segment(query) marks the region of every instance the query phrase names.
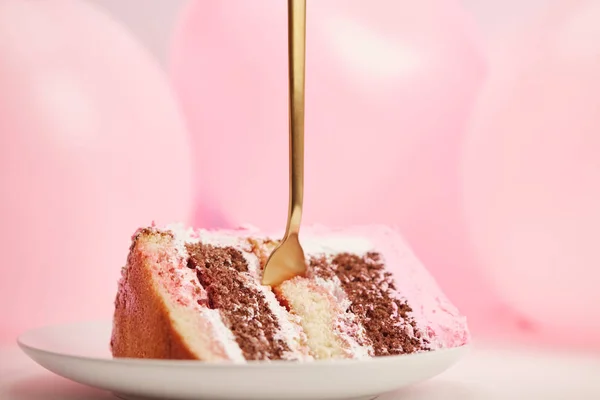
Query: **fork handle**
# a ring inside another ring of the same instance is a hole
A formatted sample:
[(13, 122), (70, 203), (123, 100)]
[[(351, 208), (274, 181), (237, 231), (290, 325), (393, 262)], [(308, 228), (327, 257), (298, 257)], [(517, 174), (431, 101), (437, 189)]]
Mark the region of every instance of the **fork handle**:
[(306, 16), (306, 0), (288, 0), (288, 29), (289, 107), (290, 122), (289, 131), (289, 191), (289, 199), (288, 220), (286, 232), (288, 237), (291, 234), (298, 234), (302, 217), (304, 182), (304, 135), (305, 87), (305, 58)]

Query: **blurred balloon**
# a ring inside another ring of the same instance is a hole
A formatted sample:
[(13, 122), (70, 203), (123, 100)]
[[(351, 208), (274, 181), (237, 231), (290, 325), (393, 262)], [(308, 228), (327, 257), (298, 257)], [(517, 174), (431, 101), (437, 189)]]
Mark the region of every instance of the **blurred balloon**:
[(496, 0), (461, 0), (461, 4), (473, 15), (478, 24), (482, 35), (486, 38), (492, 38), (497, 35), (502, 35), (517, 26), (530, 23), (531, 19), (539, 18), (539, 15), (561, 0), (504, 0), (500, 1)]
[(141, 225), (187, 219), (191, 210), (191, 172), (188, 139), (182, 119), (165, 78), (154, 62), (123, 28), (84, 2), (67, 1), (37, 2), (8, 0), (0, 2), (0, 215), (2, 225), (2, 266), (0, 270), (0, 300), (3, 310), (0, 333), (8, 338), (26, 327), (69, 319), (110, 317), (120, 269), (125, 263), (131, 234)]
[(530, 25), (527, 30), (514, 32), (509, 41), (499, 40), (492, 52), (491, 77), (477, 108), (472, 128), (465, 146), (464, 173), (465, 200), (472, 240), (489, 276), (508, 303), (550, 334), (574, 343), (591, 340), (600, 345), (600, 295), (598, 289), (600, 275), (600, 134), (600, 3), (593, 1), (565, 1), (548, 13), (541, 23)]
[[(485, 66), (469, 22), (456, 2), (441, 0), (412, 1), (383, 0), (333, 0), (309, 2), (307, 12), (306, 129), (305, 223), (344, 225), (356, 223), (382, 223), (399, 225), (417, 253), (456, 297), (470, 294), (475, 277), (464, 272), (461, 240), (458, 157), (461, 135), (472, 103), (485, 74)], [(193, 1), (185, 13), (172, 46), (171, 75), (194, 137), (195, 167), (197, 171), (212, 171), (197, 182), (197, 224), (206, 225), (210, 207), (217, 205), (226, 210), (229, 224), (250, 223), (266, 229), (282, 229), (287, 215), (288, 137), (286, 2), (278, 0), (251, 1)]]

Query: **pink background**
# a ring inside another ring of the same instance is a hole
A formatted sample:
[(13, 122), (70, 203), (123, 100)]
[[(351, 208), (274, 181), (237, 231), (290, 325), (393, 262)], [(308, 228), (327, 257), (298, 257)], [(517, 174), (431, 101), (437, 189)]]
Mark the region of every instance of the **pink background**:
[[(600, 8), (594, 0), (480, 1), (329, 0), (309, 3), (307, 60), (306, 221), (338, 225), (376, 222), (396, 225), (454, 302), (466, 313), (475, 336), (600, 350), (599, 272), (600, 208), (600, 28)], [(125, 261), (130, 234), (140, 225), (177, 220), (210, 227), (249, 223), (269, 229), (284, 224), (286, 201), (287, 139), (284, 1), (269, 0), (252, 7), (244, 0), (191, 2), (179, 1), (102, 1), (102, 9), (83, 1), (24, 2), (8, 0), (0, 3), (0, 218), (3, 227), (0, 275), (0, 339), (12, 341), (19, 332), (34, 326), (72, 320), (110, 317), (119, 270)]]

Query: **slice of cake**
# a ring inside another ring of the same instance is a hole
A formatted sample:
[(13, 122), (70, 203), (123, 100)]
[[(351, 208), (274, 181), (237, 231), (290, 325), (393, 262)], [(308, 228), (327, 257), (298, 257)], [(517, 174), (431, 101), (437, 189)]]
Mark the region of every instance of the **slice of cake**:
[(126, 265), (123, 269), (116, 296), (111, 349), (114, 357), (173, 359), (196, 359), (206, 361), (290, 360), (307, 361), (318, 359), (346, 359), (405, 354), (465, 345), (470, 339), (465, 319), (443, 294), (435, 282), (394, 230), (379, 226), (358, 227), (344, 230), (328, 230), (324, 228), (303, 228), (301, 239), (308, 265), (307, 275), (289, 280), (274, 288), (261, 285), (261, 274), (268, 255), (277, 244), (276, 240), (251, 229), (228, 231), (186, 230), (176, 226), (162, 229), (151, 227), (141, 229), (134, 235)]

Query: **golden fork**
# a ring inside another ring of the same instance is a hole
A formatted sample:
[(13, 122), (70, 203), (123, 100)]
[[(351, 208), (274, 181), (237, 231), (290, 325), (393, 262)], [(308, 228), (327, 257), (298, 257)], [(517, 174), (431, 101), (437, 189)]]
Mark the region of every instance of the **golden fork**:
[(271, 254), (266, 262), (262, 281), (263, 285), (276, 286), (288, 279), (305, 274), (306, 268), (305, 256), (298, 237), (300, 228), (302, 214), (304, 173), (304, 131), (305, 47), (306, 0), (288, 0), (288, 37), (290, 125), (289, 130), (289, 204), (287, 225), (285, 234), (280, 244)]

